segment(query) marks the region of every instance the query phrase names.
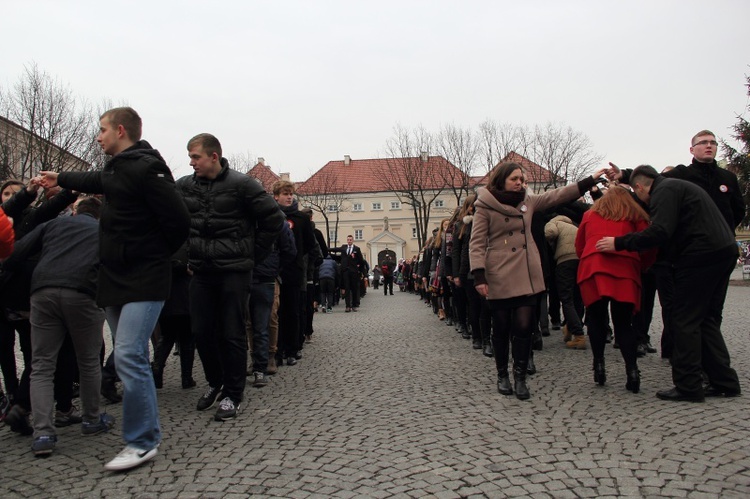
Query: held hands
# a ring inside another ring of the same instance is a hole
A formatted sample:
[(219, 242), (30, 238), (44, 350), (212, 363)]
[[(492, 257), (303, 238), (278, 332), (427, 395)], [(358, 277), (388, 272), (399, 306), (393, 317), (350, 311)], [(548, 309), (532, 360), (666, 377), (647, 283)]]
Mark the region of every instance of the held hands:
[(40, 172), (40, 176), (35, 178), (41, 179), (39, 181), (41, 186), (46, 189), (57, 186), (58, 172), (45, 171)]
[(615, 237), (605, 237), (601, 239), (596, 243), (596, 249), (603, 252), (610, 251), (615, 251)]
[(609, 169), (607, 168), (600, 168), (599, 170), (595, 171), (592, 175), (592, 177), (595, 179), (593, 180), (598, 180), (601, 176), (608, 172)]
[(606, 172), (607, 178), (613, 182), (618, 181), (622, 179), (622, 173), (619, 167), (610, 161), (609, 163), (610, 168)]

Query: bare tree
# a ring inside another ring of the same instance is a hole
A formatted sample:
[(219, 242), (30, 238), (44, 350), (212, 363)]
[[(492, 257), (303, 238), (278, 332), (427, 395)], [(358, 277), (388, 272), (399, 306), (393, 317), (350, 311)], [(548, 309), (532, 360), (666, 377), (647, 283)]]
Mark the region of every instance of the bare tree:
[(445, 185), (435, 174), (430, 167), (430, 153), (433, 143), (432, 136), (421, 126), (411, 131), (397, 124), (391, 138), (387, 140), (385, 149), (386, 159), (389, 170), (388, 174), (381, 176), (382, 190), (393, 192), (402, 204), (411, 206), (416, 226), (418, 243), (421, 249), (426, 240), (432, 206), (436, 198), (443, 192)]
[[(329, 247), (337, 245), (339, 221), (341, 213), (348, 211), (349, 187), (346, 176), (337, 171), (324, 169), (313, 175), (297, 189), (297, 194), (301, 202), (316, 212), (320, 213), (325, 221), (326, 231), (326, 239)], [(331, 224), (333, 226), (336, 237), (332, 242), (331, 238)]]
[(528, 128), (522, 125), (517, 125), (509, 123), (499, 123), (488, 119), (480, 123), (476, 139), (477, 145), (479, 162), (484, 166), (484, 173), (488, 173), (502, 160), (513, 152), (527, 157), (530, 144), (530, 134)]
[(535, 126), (530, 154), (526, 157), (546, 169), (549, 173), (545, 178), (533, 178), (541, 173), (529, 172), (530, 182), (542, 183), (545, 190), (563, 185), (568, 182), (575, 182), (583, 178), (603, 161), (603, 157), (594, 151), (590, 140), (585, 134), (563, 124), (550, 122), (543, 126)]
[(257, 164), (257, 158), (250, 150), (242, 153), (233, 153), (227, 156), (225, 156), (231, 168), (239, 172), (246, 173)]
[(469, 193), (472, 174), (475, 168), (478, 155), (478, 146), (473, 132), (468, 129), (463, 129), (451, 124), (442, 126), (436, 138), (436, 148), (438, 153), (456, 168), (443, 168), (437, 169), (437, 173), (453, 193), (456, 199), (456, 205), (459, 206), (463, 198)]
[(13, 89), (0, 89), (0, 114), (25, 130), (22, 134), (10, 127), (5, 127), (11, 131), (0, 136), (1, 147), (13, 161), (13, 175), (23, 180), (33, 177), (43, 168), (59, 171), (89, 168), (91, 161), (100, 151), (95, 139), (98, 134), (98, 124), (91, 106), (84, 101), (74, 97), (71, 90), (38, 68), (36, 64), (30, 64)]

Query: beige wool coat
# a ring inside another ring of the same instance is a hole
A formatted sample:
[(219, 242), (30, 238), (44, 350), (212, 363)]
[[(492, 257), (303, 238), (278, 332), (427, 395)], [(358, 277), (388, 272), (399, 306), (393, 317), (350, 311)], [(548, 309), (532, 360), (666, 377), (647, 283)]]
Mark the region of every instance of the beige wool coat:
[(539, 194), (527, 193), (523, 202), (516, 207), (501, 204), (485, 187), (478, 190), (469, 250), (470, 262), (472, 272), (483, 269), (488, 286), (488, 300), (505, 299), (536, 294), (546, 290), (539, 251), (534, 242), (531, 230), (531, 224), (533, 213), (576, 199), (580, 196), (579, 184), (571, 184)]

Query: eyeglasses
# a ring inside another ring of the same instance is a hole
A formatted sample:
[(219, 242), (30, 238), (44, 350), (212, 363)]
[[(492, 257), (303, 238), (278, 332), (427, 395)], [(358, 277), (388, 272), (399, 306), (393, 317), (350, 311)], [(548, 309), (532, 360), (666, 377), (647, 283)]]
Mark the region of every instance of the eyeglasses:
[(692, 146), (705, 146), (709, 145), (716, 146), (718, 145), (718, 142), (714, 140), (703, 140), (698, 142), (697, 142)]

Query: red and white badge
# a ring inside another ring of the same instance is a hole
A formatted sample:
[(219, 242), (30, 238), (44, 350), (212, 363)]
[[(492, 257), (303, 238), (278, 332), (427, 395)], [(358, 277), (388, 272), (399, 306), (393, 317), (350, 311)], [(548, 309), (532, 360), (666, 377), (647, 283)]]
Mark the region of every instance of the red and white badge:
[(725, 185), (720, 185), (719, 190), (723, 193), (729, 192), (728, 191), (728, 187)]

